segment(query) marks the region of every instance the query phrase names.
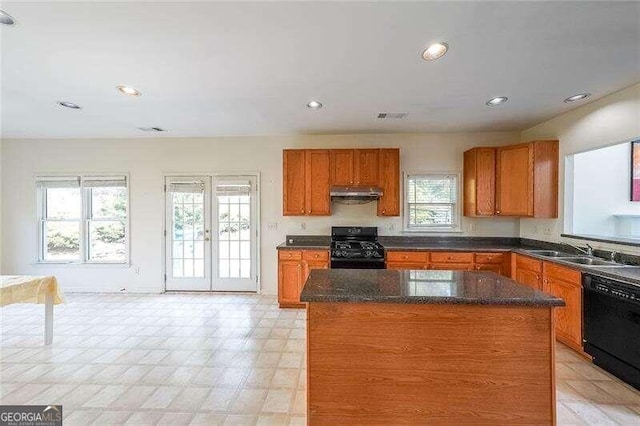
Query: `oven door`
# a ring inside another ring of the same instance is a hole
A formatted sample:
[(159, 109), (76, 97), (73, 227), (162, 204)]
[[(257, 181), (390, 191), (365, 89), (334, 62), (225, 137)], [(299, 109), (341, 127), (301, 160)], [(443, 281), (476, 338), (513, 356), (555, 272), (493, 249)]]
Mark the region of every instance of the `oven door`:
[(383, 259), (379, 260), (359, 260), (337, 259), (331, 258), (331, 268), (334, 269), (385, 269), (385, 263)]

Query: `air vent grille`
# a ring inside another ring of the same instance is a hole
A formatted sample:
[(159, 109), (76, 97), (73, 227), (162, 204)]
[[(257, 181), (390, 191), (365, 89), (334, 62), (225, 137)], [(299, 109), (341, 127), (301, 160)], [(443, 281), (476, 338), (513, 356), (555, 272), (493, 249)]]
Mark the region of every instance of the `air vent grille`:
[(166, 132), (166, 130), (159, 127), (139, 127), (138, 129), (142, 131), (149, 132)]
[(402, 112), (389, 112), (385, 113), (379, 113), (377, 117), (379, 119), (403, 119), (406, 117), (408, 113)]

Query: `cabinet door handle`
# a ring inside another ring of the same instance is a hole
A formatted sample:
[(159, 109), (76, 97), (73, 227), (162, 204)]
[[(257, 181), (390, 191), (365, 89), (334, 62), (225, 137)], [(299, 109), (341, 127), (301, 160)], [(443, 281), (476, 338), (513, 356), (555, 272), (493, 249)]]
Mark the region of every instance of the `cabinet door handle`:
[(383, 209), (382, 212), (384, 214), (386, 214), (386, 209)]
[(500, 210), (496, 210), (496, 214), (499, 215), (501, 214), (501, 211)]
[(305, 208), (301, 209), (301, 213), (304, 213), (304, 209)]

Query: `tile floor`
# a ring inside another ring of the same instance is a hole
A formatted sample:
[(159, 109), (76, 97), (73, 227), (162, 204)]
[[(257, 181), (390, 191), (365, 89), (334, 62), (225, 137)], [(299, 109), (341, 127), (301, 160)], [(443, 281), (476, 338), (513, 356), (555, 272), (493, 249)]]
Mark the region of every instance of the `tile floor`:
[[(110, 424), (235, 424), (305, 424), (305, 311), (278, 309), (275, 297), (243, 295), (172, 294), (164, 295), (70, 294), (67, 304), (56, 307), (54, 345), (42, 347), (43, 307), (34, 305), (12, 305), (0, 309), (0, 404), (64, 404), (65, 425)], [(640, 393), (559, 345), (557, 352), (558, 402), (558, 423), (562, 425), (607, 424), (640, 425)]]

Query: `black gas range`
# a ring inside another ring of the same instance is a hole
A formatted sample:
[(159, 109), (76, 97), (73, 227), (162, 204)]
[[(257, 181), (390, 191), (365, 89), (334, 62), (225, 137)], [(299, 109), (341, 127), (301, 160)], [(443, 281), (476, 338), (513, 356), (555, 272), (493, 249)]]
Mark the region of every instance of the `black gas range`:
[(384, 248), (378, 241), (377, 227), (331, 227), (331, 268), (368, 269), (385, 269), (384, 252)]

